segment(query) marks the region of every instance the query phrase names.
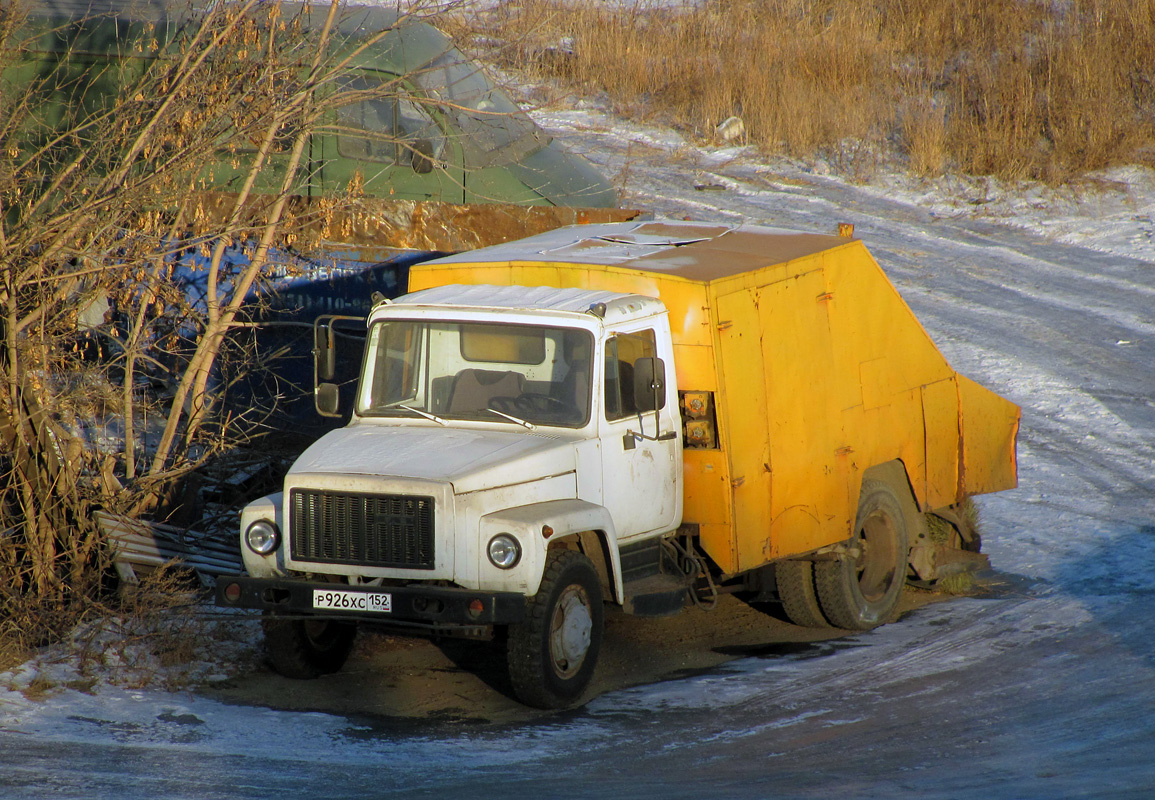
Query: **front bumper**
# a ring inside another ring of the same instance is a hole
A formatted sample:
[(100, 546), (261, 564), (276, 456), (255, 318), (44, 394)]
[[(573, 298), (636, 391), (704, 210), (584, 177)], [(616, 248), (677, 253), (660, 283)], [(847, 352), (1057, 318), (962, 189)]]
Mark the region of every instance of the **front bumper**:
[[(422, 627), (468, 627), (521, 622), (525, 616), (525, 597), (519, 593), (475, 591), (461, 588), (417, 585), (380, 587), (358, 586), (299, 580), (222, 576), (217, 579), (215, 600), (217, 607), (259, 609), (273, 614), (331, 619), (343, 619), (406, 624)], [(321, 609), (314, 608), (314, 590), (324, 592), (339, 591), (367, 595), (389, 595), (391, 610), (387, 612)]]

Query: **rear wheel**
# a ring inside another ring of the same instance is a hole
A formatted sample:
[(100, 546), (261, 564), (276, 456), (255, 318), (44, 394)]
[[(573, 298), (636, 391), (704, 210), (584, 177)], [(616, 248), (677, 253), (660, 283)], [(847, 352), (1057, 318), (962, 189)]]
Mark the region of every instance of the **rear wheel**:
[(283, 619), (267, 615), (263, 620), (267, 655), (270, 664), (276, 672), (286, 677), (302, 679), (311, 679), (340, 670), (350, 654), (356, 634), (356, 623), (330, 620)]
[(900, 503), (894, 491), (887, 483), (868, 480), (862, 484), (850, 556), (835, 561), (817, 562), (814, 566), (817, 592), (823, 614), (832, 624), (840, 628), (854, 630), (867, 630), (887, 622), (898, 603), (905, 581), (908, 556), (907, 522)]
[(778, 562), (775, 566), (775, 576), (778, 593), (783, 609), (790, 621), (799, 626), (815, 628), (829, 627), (829, 623), (823, 615), (818, 598), (815, 583), (813, 562), (796, 560)]
[(544, 709), (564, 708), (577, 700), (588, 685), (593, 674), (600, 648), (604, 617), (600, 581), (590, 561), (583, 554), (568, 550), (554, 550), (549, 554), (541, 585), (536, 595), (528, 600), (526, 620), (508, 627), (507, 660), (510, 679), (517, 698), (527, 705)]

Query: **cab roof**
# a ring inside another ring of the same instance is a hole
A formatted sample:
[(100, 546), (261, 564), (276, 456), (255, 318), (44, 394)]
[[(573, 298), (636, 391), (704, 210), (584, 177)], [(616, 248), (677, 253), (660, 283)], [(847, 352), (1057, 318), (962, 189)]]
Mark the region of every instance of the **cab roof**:
[(394, 305), (432, 305), (483, 309), (549, 311), (578, 314), (591, 314), (609, 322), (616, 322), (665, 312), (665, 306), (657, 299), (639, 295), (587, 289), (490, 285), (471, 285), (449, 284), (404, 295), (393, 301)]

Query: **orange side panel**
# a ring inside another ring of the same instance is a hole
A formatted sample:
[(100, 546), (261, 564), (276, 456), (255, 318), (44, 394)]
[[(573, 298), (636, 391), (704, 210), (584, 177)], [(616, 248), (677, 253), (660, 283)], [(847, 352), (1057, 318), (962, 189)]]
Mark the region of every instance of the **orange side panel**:
[(892, 403), (892, 397), (933, 382), (950, 378), (954, 372), (905, 302), (863, 245), (857, 241), (855, 245), (824, 254), (827, 271), (827, 285), (831, 294), (831, 335), (835, 343), (836, 373), (842, 377), (835, 389), (842, 409), (860, 405), (867, 410)]
[(730, 500), (730, 478), (726, 454), (720, 450), (704, 450), (683, 450), (684, 495), (683, 516), (685, 521), (698, 524), (701, 545), (726, 572), (734, 572), (737, 561), (731, 529)]
[(675, 344), (673, 348), (675, 356), (675, 369), (678, 389), (682, 391), (717, 391), (717, 380), (714, 365), (714, 350), (712, 346), (690, 345)]
[[(834, 354), (832, 393), (842, 416), (851, 469), (849, 484), (851, 508), (856, 505), (858, 487), (863, 471), (877, 465), (901, 459), (919, 503), (925, 502), (930, 475), (941, 485), (942, 471), (953, 472), (957, 461), (957, 430), (952, 438), (944, 416), (957, 417), (957, 408), (943, 393), (932, 391), (929, 402), (923, 388), (953, 379), (954, 372), (881, 268), (860, 242), (823, 254), (830, 300), (830, 323)], [(945, 452), (949, 459), (946, 465), (936, 462)], [(927, 422), (928, 407), (937, 418)], [(937, 432), (928, 440), (927, 425)]]
[(923, 386), (922, 396), (926, 443), (925, 496), (920, 498), (924, 509), (940, 508), (960, 501), (959, 461), (960, 451), (957, 375), (948, 379)]
[(844, 377), (833, 372), (834, 360), (828, 312), (830, 302), (823, 270), (810, 270), (767, 285), (760, 290), (759, 313), (763, 357), (768, 373), (765, 377), (771, 448), (772, 481), (770, 543), (769, 554), (760, 554), (739, 543), (740, 566), (745, 569), (757, 566), (757, 556), (776, 558), (809, 551), (845, 538), (849, 527), (847, 474), (838, 454), (845, 442), (841, 415), (830, 389)]
[(963, 455), (962, 476), (963, 489), (968, 494), (978, 494), (1015, 488), (1017, 484), (1016, 442), (1021, 413), (1018, 406), (960, 374), (958, 380)]
[[(747, 569), (770, 559), (770, 505), (771, 469), (768, 409), (766, 403), (766, 384), (770, 370), (763, 360), (761, 327), (758, 310), (758, 289), (739, 291), (717, 298), (718, 340), (720, 363), (719, 422), (722, 446), (729, 454), (733, 523), (731, 547), (736, 550), (736, 561), (722, 567), (730, 572)], [(706, 552), (721, 565), (725, 553)]]

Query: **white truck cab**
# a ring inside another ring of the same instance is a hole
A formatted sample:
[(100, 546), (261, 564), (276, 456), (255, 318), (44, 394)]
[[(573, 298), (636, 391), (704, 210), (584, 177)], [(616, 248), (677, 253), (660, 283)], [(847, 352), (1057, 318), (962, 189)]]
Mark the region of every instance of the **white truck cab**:
[[(582, 662), (600, 638), (601, 598), (626, 601), (621, 552), (650, 539), (654, 575), (661, 571), (658, 538), (678, 528), (682, 512), (681, 422), (675, 385), (664, 374), (673, 357), (666, 307), (655, 298), (599, 291), (501, 286), (442, 286), (378, 304), (369, 317), (364, 361), (351, 422), (308, 448), (288, 472), (283, 491), (251, 503), (241, 514), (247, 578), (232, 582), (239, 605), (266, 609), (273, 666), (291, 675), (339, 668), (352, 635), (348, 624), (319, 625), (317, 615), (365, 614), (442, 630), (493, 625), (527, 626), (526, 598), (538, 597), (557, 560), (595, 584), (561, 597), (562, 606), (543, 609), (566, 664)], [(583, 689), (593, 671), (558, 667), (545, 639), (529, 653), (518, 695), (532, 704), (552, 706), (569, 702)], [(680, 577), (656, 586), (671, 612), (681, 607), (686, 582)], [(321, 411), (332, 412), (336, 393), (321, 386)]]

